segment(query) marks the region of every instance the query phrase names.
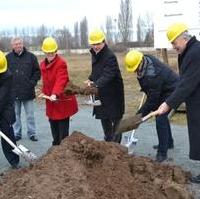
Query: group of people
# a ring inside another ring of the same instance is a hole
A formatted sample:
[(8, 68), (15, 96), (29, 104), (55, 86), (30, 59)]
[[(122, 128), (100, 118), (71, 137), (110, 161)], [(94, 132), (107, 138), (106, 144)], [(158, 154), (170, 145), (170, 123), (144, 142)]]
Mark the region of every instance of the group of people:
[[(69, 96), (64, 96), (64, 89), (67, 85), (69, 81), (69, 78), (66, 61), (56, 53), (58, 48), (56, 41), (51, 37), (47, 37), (43, 42), (42, 47), (45, 57), (39, 65), (38, 61), (35, 55), (27, 50), (24, 46), (22, 39), (17, 37), (11, 40), (12, 51), (6, 55), (0, 50), (0, 131), (10, 139), (14, 144), (22, 138), (22, 129), (21, 114), (22, 106), (24, 107), (27, 126), (27, 134), (29, 139), (34, 142), (39, 140), (36, 134), (36, 124), (34, 114), (34, 100), (36, 96), (35, 91), (35, 86), (42, 75), (42, 92), (39, 97), (49, 96), (46, 102), (46, 114), (49, 119), (50, 126), (53, 139), (52, 145), (59, 145), (63, 138), (69, 135), (69, 123), (70, 117), (78, 111), (78, 107), (75, 95)], [(12, 168), (19, 168), (19, 156), (15, 154), (12, 150), (13, 149), (5, 139), (1, 138), (3, 152), (6, 158), (11, 165)]]
[[(75, 95), (65, 96), (64, 89), (69, 82), (69, 76), (66, 61), (57, 53), (58, 47), (56, 40), (51, 37), (46, 37), (42, 44), (42, 50), (46, 57), (38, 64), (37, 58), (24, 47), (22, 39), (18, 38), (12, 39), (11, 43), (13, 51), (5, 56), (1, 51), (0, 56), (0, 130), (4, 133), (15, 143), (22, 138), (21, 111), (22, 104), (26, 112), (27, 130), (28, 137), (33, 141), (37, 141), (34, 115), (33, 100), (35, 97), (35, 87), (41, 75), (42, 79), (42, 91), (39, 97), (46, 99), (46, 114), (49, 119), (50, 126), (53, 139), (52, 145), (59, 145), (64, 138), (69, 135), (69, 126), (70, 116), (74, 115), (78, 110), (77, 100)], [(199, 123), (200, 85), (200, 43), (195, 37), (190, 35), (187, 26), (181, 23), (176, 23), (169, 27), (167, 31), (167, 36), (173, 47), (177, 51), (180, 76), (175, 73), (170, 67), (160, 61), (155, 57), (151, 55), (147, 55), (135, 50), (129, 51), (125, 57), (125, 65), (128, 72), (135, 72), (142, 91), (146, 94), (147, 98), (145, 102), (136, 114), (140, 114), (144, 116), (152, 111), (157, 111), (156, 122), (156, 127), (158, 138), (158, 145), (152, 146), (157, 150), (156, 161), (161, 162), (167, 159), (167, 150), (174, 147), (168, 114), (171, 109), (176, 109), (182, 102), (186, 102), (189, 135), (190, 153), (190, 159), (196, 160), (200, 160), (200, 144)], [(117, 59), (114, 53), (108, 47), (104, 33), (100, 30), (94, 30), (89, 35), (92, 71), (88, 78), (85, 82), (86, 86), (95, 90), (95, 99), (100, 100), (101, 104), (93, 107), (93, 114), (96, 119), (100, 119), (104, 133), (104, 140), (120, 143), (122, 138), (121, 134), (116, 134), (116, 130), (124, 114), (124, 86), (122, 77)], [(11, 151), (12, 148), (2, 138), (2, 147), (5, 155), (11, 165), (15, 168), (19, 162), (19, 157)], [(200, 183), (200, 175), (191, 179), (192, 182)]]
[[(140, 52), (136, 51), (132, 51), (128, 52), (125, 59), (127, 70), (130, 71), (137, 72), (137, 77), (142, 89), (147, 94), (147, 99), (145, 103), (138, 112), (139, 113), (145, 114), (151, 111), (157, 111), (156, 122), (156, 127), (159, 141), (157, 155), (157, 159), (160, 163), (167, 158), (167, 148), (173, 148), (173, 141), (170, 127), (167, 115), (171, 109), (176, 110), (181, 103), (185, 101), (186, 107), (187, 122), (189, 135), (189, 159), (200, 161), (200, 135), (199, 131), (200, 127), (200, 118), (199, 120), (200, 109), (200, 43), (195, 36), (191, 36), (188, 31), (188, 27), (183, 23), (174, 23), (167, 29), (167, 37), (173, 48), (177, 51), (178, 57), (179, 77), (167, 67), (167, 68), (160, 62), (153, 57), (148, 55), (144, 55)], [(191, 182), (200, 183), (200, 175), (191, 178)]]

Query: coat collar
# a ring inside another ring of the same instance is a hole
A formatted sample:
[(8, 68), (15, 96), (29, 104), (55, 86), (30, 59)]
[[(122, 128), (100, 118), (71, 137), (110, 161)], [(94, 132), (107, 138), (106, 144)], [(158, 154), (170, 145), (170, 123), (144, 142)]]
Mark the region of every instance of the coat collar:
[(45, 65), (45, 68), (50, 68), (54, 65), (58, 58), (58, 57), (57, 53), (56, 55), (52, 61), (50, 63), (47, 59), (46, 57), (44, 61)]
[(183, 57), (188, 50), (188, 49), (192, 48), (191, 47), (197, 40), (195, 36), (194, 36), (187, 42), (186, 47), (182, 54), (181, 53), (179, 57)]
[(23, 49), (21, 53), (19, 54), (18, 54), (13, 50), (12, 49), (13, 54), (17, 57), (20, 57), (24, 55), (27, 51), (27, 50), (24, 46)]
[(94, 50), (91, 48), (90, 51), (93, 57), (95, 57), (95, 59), (99, 59), (105, 52), (108, 48), (107, 44), (105, 42), (105, 46), (101, 49), (101, 51), (96, 54)]

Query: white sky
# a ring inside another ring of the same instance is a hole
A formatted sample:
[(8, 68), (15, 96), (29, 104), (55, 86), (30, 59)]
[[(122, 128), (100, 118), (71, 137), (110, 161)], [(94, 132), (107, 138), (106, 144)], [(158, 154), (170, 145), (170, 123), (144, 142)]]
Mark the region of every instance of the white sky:
[[(17, 27), (17, 28), (29, 26), (30, 27), (41, 26), (39, 25), (43, 24), (47, 26), (56, 28), (65, 26), (68, 28), (73, 28), (74, 23), (81, 20), (85, 15), (87, 19), (89, 24), (89, 28), (97, 27), (101, 27), (105, 25), (106, 16), (110, 16), (116, 19), (118, 15), (119, 11), (120, 4), (120, 0), (0, 0), (0, 14), (1, 18), (0, 23), (0, 30), (8, 28), (12, 28)], [(152, 12), (152, 7), (155, 6), (155, 1), (141, 0), (132, 0), (133, 16), (138, 16), (138, 13), (142, 13), (144, 14), (148, 11)], [(153, 1), (153, 5), (151, 5)]]

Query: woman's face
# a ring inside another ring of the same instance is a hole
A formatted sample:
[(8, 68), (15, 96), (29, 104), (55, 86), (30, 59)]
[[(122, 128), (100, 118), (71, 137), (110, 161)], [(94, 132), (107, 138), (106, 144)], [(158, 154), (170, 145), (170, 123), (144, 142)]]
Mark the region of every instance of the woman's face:
[(52, 52), (54, 53), (45, 53), (46, 59), (47, 57), (48, 62), (50, 62), (55, 58), (56, 54), (56, 52)]

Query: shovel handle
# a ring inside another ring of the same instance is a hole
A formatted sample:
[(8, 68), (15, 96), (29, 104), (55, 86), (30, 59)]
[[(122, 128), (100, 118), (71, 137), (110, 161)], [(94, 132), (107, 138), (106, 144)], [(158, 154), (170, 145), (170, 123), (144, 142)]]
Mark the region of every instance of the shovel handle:
[(154, 111), (148, 114), (142, 118), (142, 122), (143, 122), (149, 119), (154, 116), (158, 115), (159, 112), (158, 111)]
[(7, 143), (8, 143), (14, 148), (16, 148), (16, 146), (5, 134), (1, 131), (0, 130), (0, 135), (3, 139), (7, 141)]

